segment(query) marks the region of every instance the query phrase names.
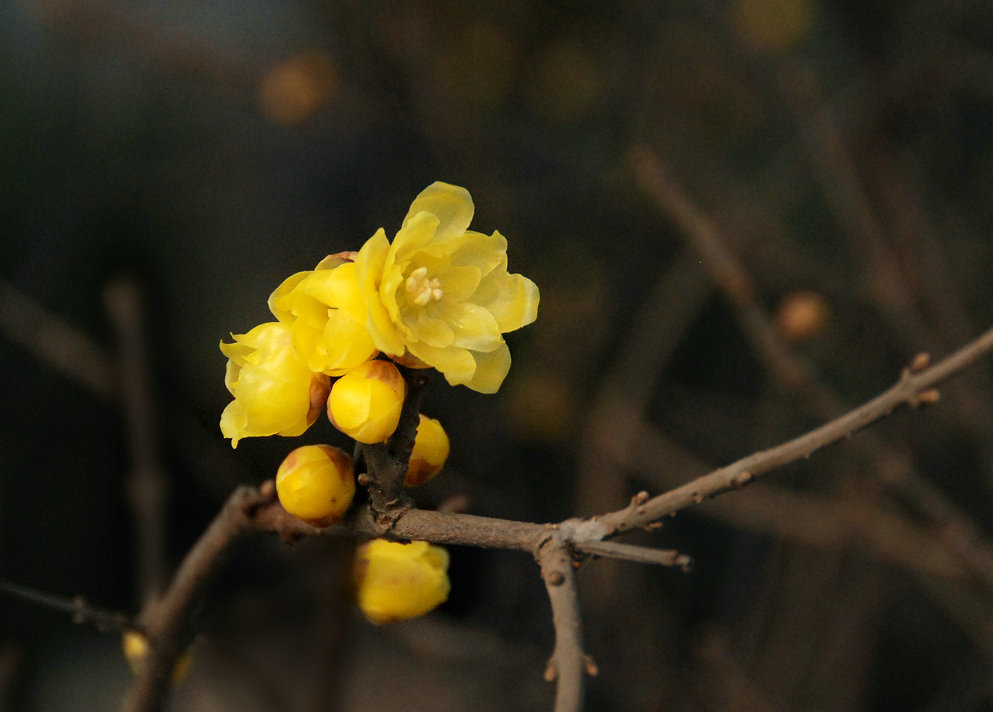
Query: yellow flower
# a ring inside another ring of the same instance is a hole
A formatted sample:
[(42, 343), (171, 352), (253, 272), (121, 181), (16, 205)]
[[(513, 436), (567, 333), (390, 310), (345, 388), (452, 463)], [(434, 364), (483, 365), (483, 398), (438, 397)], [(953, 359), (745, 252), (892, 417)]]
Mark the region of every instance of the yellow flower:
[(466, 189), (436, 181), (416, 197), (400, 229), (391, 245), (382, 229), (366, 242), (355, 259), (356, 275), (368, 311), (367, 328), (376, 348), (408, 364), (413, 359), (441, 371), (452, 386), (462, 384), (481, 393), (496, 393), (509, 370), (512, 357), (502, 336), (535, 320), (540, 295), (535, 284), (521, 275), (507, 273), (506, 239), (498, 232), (488, 235), (467, 230), (475, 209)]
[(388, 623), (424, 615), (447, 599), (450, 588), (447, 572), (449, 557), (445, 549), (420, 540), (405, 544), (378, 539), (366, 543), (358, 552), (356, 564), (356, 577), (358, 585), (358, 605), (367, 619), (376, 624)]
[(221, 342), (220, 349), (229, 360), (226, 367), (225, 384), (235, 398), (222, 413), (220, 425), (224, 437), (232, 438), (232, 448), (244, 437), (273, 435), (296, 436), (302, 434), (317, 418), (326, 400), (330, 388), (328, 376), (313, 373), (292, 347), (290, 326), (277, 322), (268, 322), (255, 327), (246, 334), (233, 335), (235, 342), (230, 344)]
[(444, 466), (450, 451), (450, 442), (446, 432), (438, 420), (419, 414), (419, 423), (417, 428), (415, 441), (410, 457), (408, 469), (405, 476), (405, 486), (412, 487), (422, 485), (437, 475)]
[(334, 382), (327, 403), (328, 416), (332, 424), (340, 431), (360, 442), (368, 444), (384, 442), (393, 434), (397, 427), (406, 393), (406, 384), (395, 364), (384, 360), (371, 360), (363, 363)]
[(318, 527), (326, 527), (340, 520), (350, 506), (356, 490), (352, 458), (342, 450), (328, 445), (308, 445), (296, 448), (287, 456), (278, 468), (275, 480), (278, 498), (284, 509), (297, 518)]
[(338, 376), (376, 355), (377, 349), (366, 328), (366, 307), (355, 276), (354, 253), (341, 253), (327, 257), (311, 271), (299, 272), (286, 279), (269, 297), (269, 309), (279, 321), (290, 326), (294, 346), (312, 371)]

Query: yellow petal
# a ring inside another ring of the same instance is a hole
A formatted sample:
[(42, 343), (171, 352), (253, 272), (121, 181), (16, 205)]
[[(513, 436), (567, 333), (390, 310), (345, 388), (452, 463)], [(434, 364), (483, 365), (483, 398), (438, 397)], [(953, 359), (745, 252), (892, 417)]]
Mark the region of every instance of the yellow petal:
[(481, 271), (475, 266), (463, 266), (461, 267), (453, 267), (437, 272), (439, 282), (443, 291), (444, 299), (449, 302), (461, 302), (473, 296), (479, 287), (481, 279)]
[(464, 303), (447, 304), (441, 309), (441, 313), (446, 322), (451, 326), (454, 336), (453, 345), (457, 347), (477, 351), (490, 351), (498, 347), (503, 341), (497, 321), (485, 308), (465, 301)]
[(268, 300), (268, 305), (271, 312), (278, 320), (283, 322), (290, 321), (294, 318), (291, 308), (293, 299), (292, 295), (295, 289), (311, 272), (309, 271), (302, 271), (290, 276), (286, 279), (273, 291)]
[(439, 218), (430, 212), (421, 212), (416, 214), (409, 215), (400, 231), (396, 234), (386, 259), (386, 265), (409, 261), (416, 252), (424, 248), (436, 239), (437, 232), (439, 225)]
[(329, 318), (321, 338), (324, 357), (322, 371), (331, 375), (342, 375), (349, 370), (374, 357), (377, 353), (377, 349), (363, 323), (356, 321), (348, 314), (336, 309)]
[(356, 258), (356, 274), (365, 303), (367, 311), (366, 327), (378, 349), (389, 354), (400, 355), (404, 354), (404, 345), (380, 297), (380, 284), (384, 268), (384, 261), (390, 247), (384, 231), (380, 229), (363, 245)]
[(451, 261), (454, 266), (469, 265), (477, 267), (483, 277), (501, 265), (506, 265), (506, 258), (507, 242), (505, 237), (496, 231), (491, 235), (471, 231), (464, 234), (465, 239), (458, 242), (456, 250), (451, 253)]
[(502, 333), (515, 330), (533, 322), (536, 318), (540, 298), (539, 291), (534, 282), (519, 274), (499, 273), (495, 271), (482, 280), (477, 293), (472, 297), (473, 301), (487, 309), (495, 318)]
[(470, 381), (476, 369), (476, 361), (468, 350), (452, 346), (444, 348), (433, 347), (423, 342), (410, 342), (408, 346), (410, 353), (425, 363), (443, 373), (449, 384), (457, 385)]
[(455, 336), (453, 330), (444, 320), (431, 317), (426, 310), (420, 310), (407, 324), (411, 334), (414, 338), (431, 346), (439, 348), (445, 348), (453, 343)]
[(502, 344), (499, 348), (487, 353), (472, 353), (475, 358), (476, 366), (473, 377), (468, 381), (464, 385), (472, 390), (486, 394), (496, 393), (509, 372), (511, 364), (511, 356), (507, 344)]
[(441, 182), (435, 182), (422, 191), (413, 201), (401, 229), (405, 228), (411, 220), (421, 212), (425, 212), (437, 217), (439, 221), (434, 239), (438, 241), (443, 241), (465, 232), (471, 222), (474, 212), (474, 206), (469, 192), (464, 188)]

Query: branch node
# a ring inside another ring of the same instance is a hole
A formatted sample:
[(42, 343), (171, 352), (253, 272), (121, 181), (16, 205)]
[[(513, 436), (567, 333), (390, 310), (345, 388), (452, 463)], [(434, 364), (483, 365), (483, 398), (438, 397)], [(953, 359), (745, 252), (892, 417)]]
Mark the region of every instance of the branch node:
[(631, 500), (631, 506), (639, 506), (644, 504), (649, 501), (650, 497), (649, 492), (642, 490), (634, 495)]
[(552, 586), (560, 586), (564, 583), (565, 579), (564, 575), (559, 571), (551, 571), (545, 578), (547, 583)]
[(546, 667), (544, 672), (543, 677), (546, 682), (551, 682), (555, 681), (558, 677), (558, 669), (556, 664), (554, 660), (550, 660)]
[(731, 484), (733, 488), (740, 489), (751, 483), (754, 478), (751, 472), (746, 470), (741, 472), (732, 479)]

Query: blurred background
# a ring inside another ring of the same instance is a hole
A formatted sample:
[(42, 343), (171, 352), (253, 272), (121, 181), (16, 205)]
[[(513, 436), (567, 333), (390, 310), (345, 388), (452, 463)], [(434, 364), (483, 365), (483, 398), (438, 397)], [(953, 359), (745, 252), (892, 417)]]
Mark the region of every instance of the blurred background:
[[(163, 582), (236, 484), (269, 479), (288, 450), (306, 442), (345, 443), (324, 421), (299, 439), (248, 439), (233, 452), (216, 425), (228, 398), (218, 342), (268, 319), (266, 297), (284, 278), (335, 252), (358, 248), (380, 226), (392, 237), (415, 194), (436, 179), (468, 187), (477, 205), (473, 228), (507, 235), (511, 270), (533, 278), (543, 294), (537, 323), (508, 337), (515, 363), (499, 395), (484, 396), (434, 380), (423, 409), (446, 424), (454, 446), (446, 473), (415, 495), (420, 505), (545, 522), (623, 507), (638, 490), (660, 493), (724, 463), (791, 438), (888, 388), (918, 352), (944, 355), (992, 325), (993, 181), (993, 5), (979, 0), (719, 0), (700, 2), (406, 2), (16, 0), (0, 4), (0, 307), (0, 578), (133, 613)], [(587, 644), (600, 669), (589, 685), (589, 710), (993, 710), (993, 559), (984, 540), (993, 510), (993, 389), (986, 361), (946, 386), (936, 407), (903, 412), (850, 440), (627, 540), (687, 552), (696, 562), (690, 573), (595, 560), (580, 570)], [(195, 663), (173, 704), (183, 710), (548, 710), (554, 689), (541, 678), (554, 639), (546, 595), (532, 559), (517, 553), (452, 549), (452, 599), (428, 618), (376, 629), (347, 604), (347, 544), (311, 540), (292, 547), (260, 537), (231, 551), (195, 615)], [(117, 709), (130, 678), (117, 635), (71, 624), (69, 615), (0, 598), (0, 710)]]

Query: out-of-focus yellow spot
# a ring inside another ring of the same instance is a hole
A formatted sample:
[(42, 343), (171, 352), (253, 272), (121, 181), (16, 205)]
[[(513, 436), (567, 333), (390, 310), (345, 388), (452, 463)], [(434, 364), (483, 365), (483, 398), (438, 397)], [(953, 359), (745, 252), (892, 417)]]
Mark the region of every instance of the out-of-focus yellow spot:
[[(126, 659), (134, 674), (139, 676), (143, 672), (147, 657), (149, 648), (148, 642), (144, 635), (134, 630), (126, 630), (122, 636), (122, 648)], [(188, 649), (177, 659), (170, 678), (170, 682), (173, 687), (177, 686), (184, 680), (190, 669), (193, 657), (192, 650)]]
[(331, 56), (323, 52), (314, 51), (296, 55), (276, 65), (262, 78), (259, 89), (260, 108), (265, 117), (276, 124), (285, 125), (296, 125), (307, 119), (331, 100), (338, 90), (340, 81), (337, 69)]
[(827, 323), (830, 313), (830, 309), (824, 297), (818, 293), (811, 291), (799, 291), (787, 295), (780, 303), (776, 312), (776, 326), (782, 337), (786, 340), (792, 342), (807, 341), (820, 335)]
[(420, 540), (405, 544), (378, 539), (369, 542), (359, 549), (356, 561), (357, 598), (359, 607), (367, 619), (376, 624), (390, 623), (423, 615), (435, 608), (447, 599), (450, 588), (447, 572), (449, 557), (445, 549)]
[(757, 49), (776, 51), (787, 50), (802, 42), (809, 32), (816, 18), (817, 10), (814, 0), (735, 0), (732, 10), (732, 17), (735, 28), (745, 43)]
[(552, 122), (563, 123), (578, 119), (585, 115), (593, 108), (600, 96), (603, 85), (603, 78), (595, 57), (590, 50), (576, 42), (562, 41), (549, 46), (535, 58), (535, 74), (529, 88), (529, 100), (538, 114)]

